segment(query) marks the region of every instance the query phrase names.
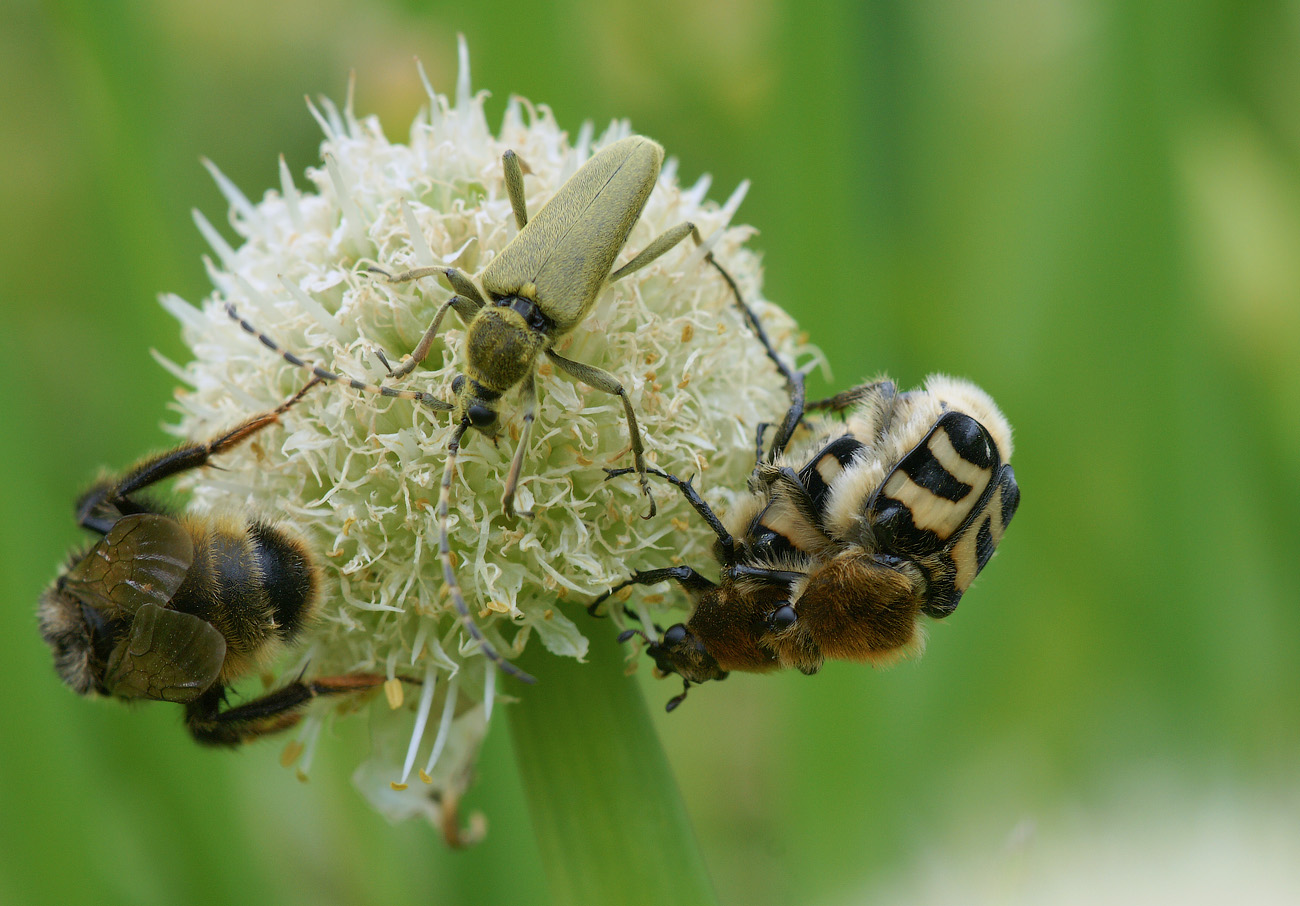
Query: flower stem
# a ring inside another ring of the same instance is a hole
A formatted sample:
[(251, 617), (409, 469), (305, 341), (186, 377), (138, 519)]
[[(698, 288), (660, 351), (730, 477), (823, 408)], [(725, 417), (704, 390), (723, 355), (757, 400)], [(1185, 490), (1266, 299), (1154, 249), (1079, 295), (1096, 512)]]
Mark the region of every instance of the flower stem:
[(625, 660), (611, 632), (593, 632), (587, 664), (549, 654), (533, 643), (516, 662), (539, 679), (534, 687), (511, 684), (520, 701), (507, 708), (512, 739), (554, 905), (606, 903), (689, 906), (717, 901), (683, 803), (635, 679), (625, 674)]

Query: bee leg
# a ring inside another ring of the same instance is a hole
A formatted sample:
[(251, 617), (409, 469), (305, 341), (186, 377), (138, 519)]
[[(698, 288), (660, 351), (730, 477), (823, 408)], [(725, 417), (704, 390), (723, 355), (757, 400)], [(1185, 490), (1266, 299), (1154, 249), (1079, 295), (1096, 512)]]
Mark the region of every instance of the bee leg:
[(130, 496), (158, 482), (189, 470), (207, 465), (210, 458), (234, 448), (261, 430), (277, 422), (280, 417), (304, 397), (309, 390), (321, 382), (321, 378), (314, 378), (285, 402), (275, 409), (252, 416), (224, 433), (206, 441), (186, 443), (141, 461), (114, 482), (102, 483), (93, 488), (79, 500), (77, 505), (78, 521), (83, 528), (103, 534), (107, 533), (120, 516), (151, 510), (127, 500)]
[(752, 578), (767, 584), (784, 584), (791, 586), (807, 578), (807, 574), (802, 572), (782, 570), (739, 564), (724, 567), (725, 577), (734, 581), (744, 578)]
[[(767, 458), (768, 463), (773, 462), (785, 452), (804, 414), (806, 393), (803, 372), (791, 371), (785, 374), (790, 398), (790, 405), (775, 434)], [(760, 429), (759, 438), (760, 449), (762, 433)]]
[(485, 656), (504, 672), (526, 683), (536, 683), (535, 678), (505, 660), (485, 637), (473, 621), (465, 598), (457, 580), (451, 558), (448, 524), (451, 488), (460, 441), (470, 424), (467, 417), (457, 427), (448, 446), (446, 465), (441, 483), (437, 515), (439, 524), (439, 555), (443, 571), (444, 581), (461, 622), (474, 640), (478, 642)]
[(623, 404), (627, 421), (635, 469), (639, 477), (642, 491), (650, 501), (650, 508), (644, 519), (652, 518), (658, 511), (650, 491), (644, 454), (644, 445), (632, 406), (625, 390), (613, 375), (599, 368), (567, 359), (548, 349), (546, 353), (555, 365), (571, 377), (594, 388), (619, 397)]
[[(693, 478), (684, 481), (673, 475), (652, 467), (646, 471), (650, 474), (665, 479), (679, 489), (687, 501), (706, 522), (714, 532), (725, 551), (733, 552), (736, 546), (735, 541), (722, 523), (720, 519), (694, 489), (692, 484)], [(624, 468), (619, 469), (605, 469), (608, 478), (619, 477), (635, 470)]]
[(296, 681), (236, 707), (223, 709), (225, 689), (218, 684), (187, 706), (186, 724), (196, 741), (205, 745), (234, 746), (289, 728), (301, 720), (302, 708), (318, 696), (358, 692), (381, 686), (387, 678), (381, 674), (349, 674), (307, 681)]
[[(503, 492), (502, 505), (503, 511), (508, 517), (516, 515), (513, 502), (532, 426), (535, 419), (537, 406), (537, 396), (534, 375), (530, 373), (522, 389), (523, 399), (523, 426), (515, 453), (513, 457)], [(520, 511), (517, 515), (529, 518), (534, 514), (530, 511)]]
[(671, 580), (676, 581), (693, 596), (716, 587), (714, 583), (688, 566), (670, 567), (636, 572), (629, 578), (601, 595), (586, 607), (588, 612), (592, 617), (599, 617), (597, 610), (602, 603), (625, 588), (636, 585), (652, 585)]

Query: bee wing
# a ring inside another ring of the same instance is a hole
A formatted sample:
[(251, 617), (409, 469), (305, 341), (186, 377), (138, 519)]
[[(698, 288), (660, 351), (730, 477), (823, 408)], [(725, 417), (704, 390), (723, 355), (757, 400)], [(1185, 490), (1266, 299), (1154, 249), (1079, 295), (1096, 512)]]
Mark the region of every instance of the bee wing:
[(927, 435), (891, 471), (868, 506), (868, 517), (883, 548), (903, 554), (920, 566), (930, 580), (925, 609), (931, 616), (944, 617), (955, 609), (961, 596), (992, 555), (1019, 502), (1019, 493), (1010, 464), (1003, 465), (999, 450), (990, 433), (977, 420), (964, 413), (950, 410), (941, 416)]
[(214, 683), (225, 660), (226, 640), (212, 625), (196, 616), (147, 603), (137, 609), (129, 636), (114, 649), (107, 663), (105, 685), (110, 694), (124, 698), (136, 698), (183, 703), (193, 701)]
[(193, 562), (193, 542), (182, 526), (171, 518), (149, 513), (127, 516), (118, 520), (111, 529), (67, 574), (65, 582), (77, 597), (104, 613), (134, 613), (145, 604), (167, 605), (185, 578)]

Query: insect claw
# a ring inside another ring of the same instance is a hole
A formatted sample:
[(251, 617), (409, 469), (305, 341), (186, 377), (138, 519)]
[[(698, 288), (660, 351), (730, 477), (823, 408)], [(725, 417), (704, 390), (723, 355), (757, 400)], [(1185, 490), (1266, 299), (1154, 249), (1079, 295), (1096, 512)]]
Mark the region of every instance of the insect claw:
[(679, 695), (675, 696), (668, 701), (665, 708), (666, 712), (671, 713), (686, 699), (690, 684), (688, 681), (683, 681), (683, 690)]
[(532, 509), (526, 510), (518, 510), (514, 507), (513, 500), (507, 502), (503, 502), (503, 514), (508, 518), (534, 519), (535, 513)]

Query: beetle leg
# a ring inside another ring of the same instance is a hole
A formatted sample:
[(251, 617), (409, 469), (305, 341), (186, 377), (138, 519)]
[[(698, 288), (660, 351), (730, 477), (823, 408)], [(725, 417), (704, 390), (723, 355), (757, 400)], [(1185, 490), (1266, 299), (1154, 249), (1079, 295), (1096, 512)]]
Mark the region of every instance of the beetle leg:
[(380, 268), (371, 266), (367, 272), (381, 276), (388, 282), (392, 284), (414, 281), (428, 277), (443, 277), (456, 295), (446, 303), (451, 305), (465, 324), (469, 323), (477, 313), (486, 303), (478, 288), (469, 277), (456, 268), (440, 266), (414, 268), (394, 275)]
[(396, 368), (390, 368), (390, 379), (399, 379), (405, 376), (415, 369), (427, 356), (436, 338), (441, 322), (449, 308), (455, 308), (460, 312), (460, 306), (470, 301), (458, 294), (452, 296), (440, 306), (433, 319), (420, 341), (412, 352), (403, 356), (401, 365)]
[[(745, 301), (734, 279), (709, 252), (704, 257), (726, 282), (747, 323), (759, 340), (768, 356), (785, 379), (789, 390), (791, 404), (777, 431), (768, 454), (769, 463), (785, 450), (804, 412), (804, 375), (787, 364), (777, 353), (753, 311)], [(613, 272), (607, 281), (612, 283), (644, 267), (690, 236), (698, 247), (704, 243), (697, 226), (690, 222), (684, 222), (664, 232), (627, 263)]]
[[(736, 543), (719, 518), (693, 487), (692, 483), (693, 479), (684, 480), (651, 466), (646, 472), (668, 481), (676, 487), (687, 501), (706, 522), (716, 535), (723, 551), (734, 554)], [(618, 477), (635, 470), (623, 468), (621, 469), (605, 469), (609, 478)]]
[(448, 522), (451, 490), (460, 441), (470, 423), (466, 418), (455, 429), (448, 446), (444, 471), (441, 482), (437, 515), (439, 527), (439, 557), (442, 567), (445, 585), (456, 609), (459, 620), (473, 639), (478, 642), (484, 655), (502, 671), (526, 683), (537, 682), (533, 677), (504, 659), (486, 638), (474, 622), (456, 576), (451, 556)]
[(524, 177), (523, 168), (516, 152), (512, 150), (508, 150), (503, 153), (502, 159), (506, 189), (511, 204), (518, 229), (522, 230), (528, 221), (526, 202), (524, 192)]
[[(803, 373), (794, 369), (779, 356), (754, 312), (744, 299), (733, 277), (716, 260), (711, 252), (705, 258), (722, 277), (732, 291), (733, 296), (747, 323), (764, 348), (766, 354), (785, 379), (790, 398), (790, 406), (775, 434), (767, 458), (768, 462), (774, 462), (778, 456), (784, 453), (804, 413), (806, 393)], [(761, 459), (761, 427), (758, 442), (760, 450), (757, 458)]]
[(650, 511), (644, 518), (652, 518), (658, 510), (650, 491), (644, 454), (644, 445), (630, 400), (625, 390), (613, 375), (597, 367), (570, 360), (549, 349), (545, 352), (558, 368), (573, 378), (594, 388), (620, 397), (624, 406), (635, 467), (639, 477), (642, 491), (650, 501)]
[(694, 236), (698, 246), (702, 241), (697, 227), (692, 222), (683, 222), (661, 234), (627, 263), (613, 272), (608, 279), (610, 284), (646, 266), (679, 244), (688, 236)]
[(635, 585), (652, 585), (671, 580), (677, 581), (693, 598), (704, 592), (717, 587), (714, 583), (688, 566), (677, 566), (636, 572), (632, 576), (601, 595), (586, 607), (592, 617), (598, 617), (597, 610), (602, 603), (623, 589)]
[[(516, 515), (513, 502), (532, 426), (535, 419), (537, 406), (537, 395), (534, 375), (530, 373), (522, 389), (523, 399), (523, 426), (504, 488), (502, 502), (503, 511), (508, 517)], [(533, 515), (531, 511), (519, 511), (517, 515), (529, 518)]]

